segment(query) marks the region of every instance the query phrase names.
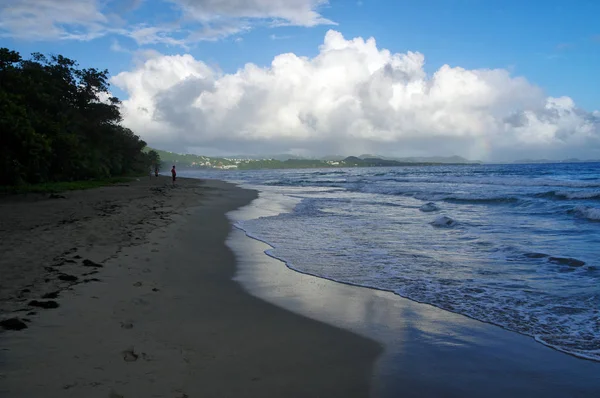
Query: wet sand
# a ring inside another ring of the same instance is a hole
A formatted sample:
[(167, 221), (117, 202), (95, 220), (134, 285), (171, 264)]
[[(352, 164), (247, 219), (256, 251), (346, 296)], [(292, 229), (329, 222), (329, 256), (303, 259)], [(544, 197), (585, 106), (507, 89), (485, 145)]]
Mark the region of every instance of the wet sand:
[[(7, 253), (0, 264), (2, 275), (2, 319), (16, 316), (29, 319), (26, 329), (0, 333), (0, 397), (6, 397), (328, 397), (366, 397), (370, 390), (374, 362), (382, 351), (381, 346), (372, 340), (291, 312), (250, 295), (233, 278), (236, 267), (235, 256), (224, 243), (232, 228), (225, 213), (248, 203), (256, 197), (256, 192), (215, 181), (205, 182), (182, 179), (177, 189), (169, 189), (167, 180), (135, 183), (128, 187), (113, 187), (65, 194), (66, 198), (2, 203), (2, 235), (10, 237), (1, 249)], [(58, 308), (42, 309), (29, 305), (33, 300), (56, 301)], [(58, 294), (54, 300), (41, 298), (47, 292)], [(73, 275), (77, 280), (65, 281), (59, 275)], [(17, 211), (26, 215), (24, 221), (14, 215)]]
[[(238, 258), (238, 270), (235, 277), (249, 292), (284, 308), (379, 341), (386, 349), (377, 362), (371, 393), (372, 397), (458, 397), (524, 397), (562, 398), (567, 397), (600, 398), (600, 363), (577, 358), (557, 351), (538, 343), (534, 339), (428, 305), (415, 302), (388, 292), (347, 285), (290, 270), (281, 261), (267, 256), (264, 251), (270, 249), (269, 245), (246, 236), (245, 232), (235, 229), (227, 241)], [(270, 195), (262, 195), (251, 204), (228, 214), (233, 221), (242, 220), (271, 215)]]
[[(13, 282), (13, 290), (28, 282), (31, 291), (4, 301), (4, 316), (30, 317), (27, 330), (0, 332), (0, 397), (366, 397), (600, 397), (600, 363), (582, 360), (545, 347), (528, 337), (423, 304), (404, 299), (392, 293), (345, 285), (289, 270), (282, 262), (264, 255), (268, 245), (247, 237), (242, 230), (231, 229), (231, 221), (262, 216), (270, 204), (254, 192), (216, 181), (182, 180), (178, 189), (170, 189), (166, 180), (158, 182), (160, 191), (142, 181), (127, 187), (104, 188), (101, 195), (84, 193), (101, 202), (89, 202), (74, 193), (66, 194), (64, 208), (85, 215), (76, 221), (56, 226), (50, 221), (34, 228), (37, 245), (23, 238), (24, 249), (10, 252), (30, 261), (26, 274), (12, 275), (18, 264), (2, 259), (12, 267), (0, 268)], [(26, 305), (50, 290), (58, 288), (58, 308), (45, 310)], [(56, 220), (66, 219), (61, 210), (42, 201), (28, 204), (26, 223), (40, 209), (54, 208)], [(110, 189), (130, 189), (121, 200), (103, 203)], [(53, 272), (44, 270), (44, 261), (58, 261), (65, 262)], [(37, 313), (31, 316), (21, 312), (6, 312), (6, 308), (22, 306)], [(66, 271), (80, 279), (70, 282), (56, 279)], [(85, 259), (93, 260), (103, 267), (82, 266)], [(17, 204), (2, 216), (13, 220)], [(11, 245), (21, 244), (15, 232)], [(43, 247), (55, 252), (44, 255)]]

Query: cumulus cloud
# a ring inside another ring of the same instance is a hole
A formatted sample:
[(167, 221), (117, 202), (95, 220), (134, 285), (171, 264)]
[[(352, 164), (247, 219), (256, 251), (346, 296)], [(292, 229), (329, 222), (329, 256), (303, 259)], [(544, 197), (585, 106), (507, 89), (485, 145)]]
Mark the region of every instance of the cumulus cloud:
[(375, 40), (358, 38), (347, 40), (338, 32), (330, 30), (314, 59), (289, 53), (276, 56), (267, 68), (248, 63), (234, 74), (223, 74), (189, 55), (156, 56), (113, 78), (112, 82), (130, 95), (123, 103), (124, 123), (152, 144), (179, 150), (193, 147), (205, 152), (265, 154), (284, 151), (302, 154), (358, 154), (366, 152), (393, 155), (459, 155), (488, 160), (508, 159), (518, 157), (562, 157), (567, 156), (600, 157), (600, 120), (598, 112), (590, 113), (578, 108), (569, 97), (547, 98), (541, 89), (503, 69), (467, 69), (445, 65), (431, 75), (424, 73), (424, 55), (418, 52), (394, 53), (377, 47)]
[[(135, 40), (141, 45), (158, 43), (184, 47), (191, 43), (203, 40), (216, 40), (247, 31), (258, 25), (271, 27), (288, 25), (309, 27), (324, 24), (334, 24), (318, 12), (319, 8), (327, 4), (329, 0), (146, 0), (63, 0), (0, 0), (0, 34), (30, 40), (48, 40), (63, 39), (90, 40), (109, 34), (116, 34), (129, 37)], [(131, 16), (130, 12), (144, 5), (150, 12), (150, 18), (162, 21), (159, 25), (148, 21), (142, 25), (129, 23), (127, 18)]]

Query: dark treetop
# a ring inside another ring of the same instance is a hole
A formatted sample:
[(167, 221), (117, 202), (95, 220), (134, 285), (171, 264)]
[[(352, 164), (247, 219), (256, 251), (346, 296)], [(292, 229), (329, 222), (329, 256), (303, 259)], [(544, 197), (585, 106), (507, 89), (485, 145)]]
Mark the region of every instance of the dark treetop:
[(151, 154), (141, 152), (146, 144), (130, 130), (120, 125), (119, 100), (109, 94), (108, 71), (93, 68), (79, 69), (76, 62), (60, 55), (47, 57), (35, 52), (29, 60), (23, 59), (19, 53), (0, 47), (0, 185), (93, 179), (128, 175), (147, 171), (154, 160)]

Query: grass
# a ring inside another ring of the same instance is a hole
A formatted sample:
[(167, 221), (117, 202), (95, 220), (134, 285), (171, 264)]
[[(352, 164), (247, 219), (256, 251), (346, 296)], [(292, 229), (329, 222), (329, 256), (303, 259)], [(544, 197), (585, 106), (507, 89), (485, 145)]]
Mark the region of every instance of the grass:
[(0, 194), (14, 194), (37, 193), (47, 194), (54, 193), (77, 190), (82, 190), (96, 188), (121, 183), (130, 182), (134, 177), (112, 177), (112, 178), (78, 181), (52, 182), (36, 184), (26, 184), (15, 186), (0, 186)]

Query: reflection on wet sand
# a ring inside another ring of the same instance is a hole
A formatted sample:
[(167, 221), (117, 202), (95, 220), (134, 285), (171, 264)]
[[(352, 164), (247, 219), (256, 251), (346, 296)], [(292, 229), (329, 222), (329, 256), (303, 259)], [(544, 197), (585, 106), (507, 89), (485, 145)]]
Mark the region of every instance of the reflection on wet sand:
[[(567, 396), (594, 397), (600, 396), (600, 363), (578, 359), (543, 346), (530, 338), (424, 304), (417, 303), (387, 292), (347, 285), (290, 270), (280, 261), (264, 254), (271, 246), (246, 236), (240, 229), (234, 229), (226, 242), (238, 258), (238, 268), (235, 279), (252, 294), (286, 309), (323, 322), (346, 329), (381, 342), (387, 348), (374, 370), (373, 396), (382, 397), (460, 397), (535, 397), (563, 397)], [(268, 198), (262, 197), (246, 207), (228, 214), (233, 221), (272, 215), (284, 211), (286, 206), (269, 207)]]

